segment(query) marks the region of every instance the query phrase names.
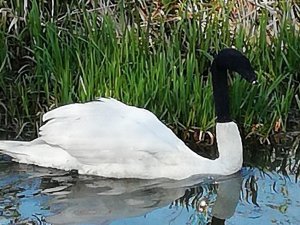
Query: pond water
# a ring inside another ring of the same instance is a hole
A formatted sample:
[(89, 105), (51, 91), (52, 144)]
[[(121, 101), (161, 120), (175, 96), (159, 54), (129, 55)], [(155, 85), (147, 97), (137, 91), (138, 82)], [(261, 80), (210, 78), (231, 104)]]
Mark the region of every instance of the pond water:
[(0, 154), (0, 225), (13, 224), (41, 224), (45, 225), (56, 224), (109, 225), (133, 225), (144, 224), (152, 225), (167, 224), (173, 225), (224, 224), (281, 224), (300, 224), (300, 184), (297, 180), (299, 173), (299, 140), (298, 145), (291, 147), (286, 151), (281, 147), (276, 148), (272, 147), (270, 152), (265, 149), (257, 150), (255, 155), (246, 149), (255, 147), (253, 146), (246, 148), (245, 166), (241, 172), (227, 177), (207, 177), (195, 176), (185, 180), (177, 181), (164, 179), (150, 180), (124, 179), (109, 179), (92, 176), (84, 176), (52, 169), (14, 163)]

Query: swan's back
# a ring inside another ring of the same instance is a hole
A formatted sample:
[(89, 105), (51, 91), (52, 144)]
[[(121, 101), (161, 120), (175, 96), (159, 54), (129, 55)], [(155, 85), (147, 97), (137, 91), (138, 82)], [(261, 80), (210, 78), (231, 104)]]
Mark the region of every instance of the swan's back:
[(47, 123), (40, 128), (40, 139), (51, 145), (59, 146), (84, 163), (91, 165), (100, 164), (99, 157), (106, 158), (107, 162), (121, 163), (117, 159), (123, 160), (133, 156), (133, 160), (137, 157), (143, 157), (144, 153), (152, 154), (158, 154), (164, 152), (173, 152), (185, 150), (187, 148), (182, 141), (178, 139), (174, 133), (159, 121), (157, 117), (152, 113), (144, 109), (126, 105), (114, 99), (101, 98), (99, 100), (81, 104), (72, 104), (60, 107), (49, 112), (44, 115), (43, 120)]

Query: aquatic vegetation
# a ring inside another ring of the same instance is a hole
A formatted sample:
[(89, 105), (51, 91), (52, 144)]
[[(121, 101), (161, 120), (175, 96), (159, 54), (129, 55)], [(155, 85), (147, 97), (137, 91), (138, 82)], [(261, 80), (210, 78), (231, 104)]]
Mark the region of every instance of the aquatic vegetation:
[(214, 126), (214, 114), (209, 66), (215, 53), (221, 49), (233, 46), (243, 51), (251, 59), (261, 83), (245, 93), (245, 82), (234, 76), (230, 77), (231, 89), (231, 109), (233, 117), (245, 128), (245, 134), (251, 133), (265, 138), (272, 133), (287, 129), (287, 124), (293, 108), (299, 111), (299, 62), (300, 58), (299, 33), (299, 6), (291, 1), (282, 1), (276, 5), (238, 5), (231, 1), (224, 6), (224, 1), (209, 1), (205, 3), (190, 1), (183, 1), (179, 4), (156, 1), (149, 2), (143, 1), (133, 5), (130, 1), (108, 2), (106, 6), (93, 3), (84, 4), (80, 1), (72, 1), (68, 3), (48, 2), (11, 0), (2, 3), (0, 31), (0, 128), (14, 130), (20, 135), (25, 130), (35, 131), (40, 126), (42, 114), (52, 108), (66, 103), (88, 101), (100, 96), (110, 96), (129, 104), (147, 108), (154, 113), (177, 132), (193, 135), (194, 131), (209, 130)]

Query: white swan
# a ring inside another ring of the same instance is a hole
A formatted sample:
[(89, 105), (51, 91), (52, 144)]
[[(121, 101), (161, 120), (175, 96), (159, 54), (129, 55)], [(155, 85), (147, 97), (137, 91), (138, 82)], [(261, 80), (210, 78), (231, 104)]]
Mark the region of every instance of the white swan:
[(236, 124), (230, 119), (227, 80), (227, 68), (240, 73), (242, 77), (251, 82), (255, 83), (256, 77), (248, 59), (235, 49), (224, 49), (215, 57), (211, 68), (215, 103), (217, 115), (216, 135), (219, 154), (219, 158), (215, 160), (209, 160), (198, 155), (191, 150), (168, 128), (152, 113), (144, 109), (126, 105), (112, 98), (101, 98), (93, 102), (72, 104), (63, 106), (46, 113), (43, 117), (44, 125), (40, 128), (39, 137), (31, 142), (7, 141), (0, 141), (0, 148), (3, 153), (12, 157), (14, 161), (46, 167), (51, 167), (66, 170), (76, 169), (80, 174), (92, 174), (106, 177), (123, 178), (135, 178), (150, 179), (163, 177), (173, 179), (183, 179), (195, 174), (211, 174), (228, 175), (240, 170), (242, 163), (242, 145), (240, 135)]

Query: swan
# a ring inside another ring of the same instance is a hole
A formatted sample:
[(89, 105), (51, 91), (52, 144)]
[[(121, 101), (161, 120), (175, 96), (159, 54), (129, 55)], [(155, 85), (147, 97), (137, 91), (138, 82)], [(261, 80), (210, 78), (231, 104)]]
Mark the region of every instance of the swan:
[(75, 103), (59, 107), (44, 114), (43, 119), (44, 125), (40, 127), (39, 137), (29, 142), (19, 141), (0, 141), (0, 151), (7, 155), (11, 156), (14, 161), (21, 163), (32, 164), (44, 167), (50, 167), (65, 170), (76, 170), (81, 174), (87, 174), (115, 178), (136, 178), (145, 179), (166, 178), (179, 180), (198, 174), (208, 174), (227, 175), (232, 174), (241, 169), (243, 160), (242, 155), (242, 142), (236, 123), (232, 121), (229, 111), (229, 100), (227, 78), (227, 70), (235, 71), (240, 74), (243, 78), (251, 83), (256, 83), (256, 75), (248, 59), (240, 51), (230, 48), (221, 50), (214, 58), (211, 67), (213, 90), (216, 114), (216, 136), (219, 158), (212, 160), (200, 156), (191, 150), (167, 127), (151, 112), (145, 109), (127, 105), (115, 99), (102, 97), (97, 100), (85, 103)]

